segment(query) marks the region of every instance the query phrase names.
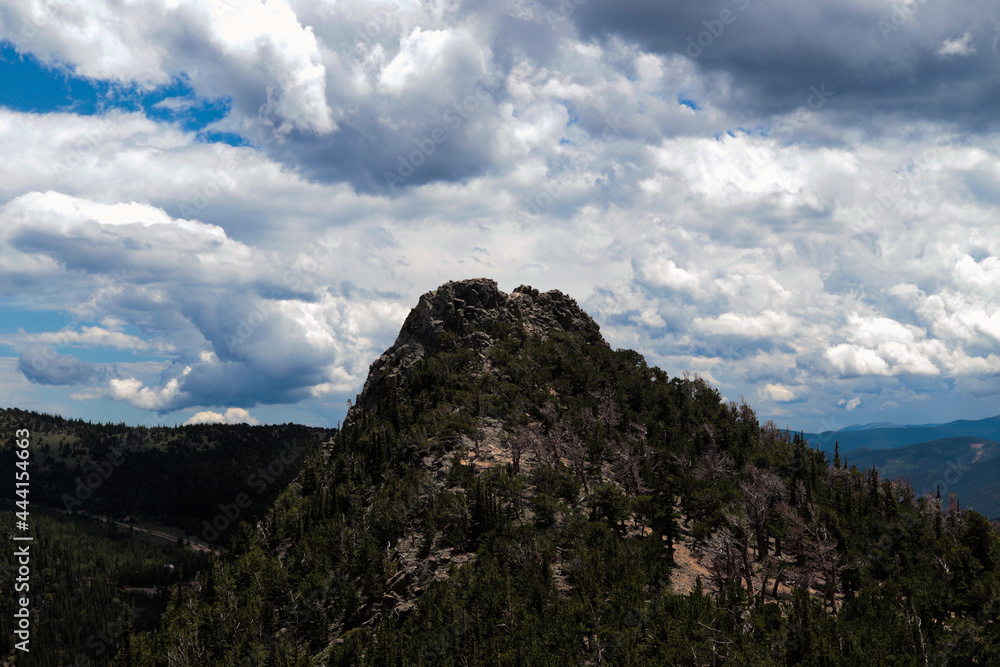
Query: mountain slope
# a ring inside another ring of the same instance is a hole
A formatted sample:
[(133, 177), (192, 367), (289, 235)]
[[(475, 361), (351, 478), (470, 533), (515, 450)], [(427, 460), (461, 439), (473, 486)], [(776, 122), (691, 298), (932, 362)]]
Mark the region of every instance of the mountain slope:
[(943, 476), (948, 469), (964, 470), (970, 465), (1000, 457), (1000, 443), (971, 435), (920, 443), (897, 448), (872, 450), (865, 448), (854, 450), (849, 457), (849, 463), (857, 465), (861, 470), (874, 466), (886, 477), (893, 478), (899, 475), (907, 476), (917, 473), (936, 473)]
[(990, 518), (1000, 517), (1000, 443), (977, 437), (963, 436), (889, 449), (870, 450), (865, 448), (854, 450), (845, 460), (863, 470), (875, 466), (883, 476), (893, 479), (900, 477), (906, 479), (918, 495), (940, 493), (945, 497), (954, 492), (965, 508), (974, 510)]
[[(633, 351), (609, 349), (595, 325), (564, 296), (521, 288), (535, 312), (511, 316), (510, 301), (490, 280), (453, 282), (422, 297), (393, 348), (374, 364), (365, 387), (335, 440), (314, 455), (260, 523), (241, 527), (230, 553), (201, 575), (195, 595), (175, 595), (159, 632), (132, 635), (128, 657), (136, 665), (424, 665), (737, 664), (741, 665), (985, 663), (998, 658), (991, 606), (1000, 591), (1000, 542), (987, 521), (974, 512), (942, 514), (938, 506), (875, 474), (830, 467), (823, 454), (769, 424), (760, 425), (750, 406), (724, 402), (706, 382), (668, 376)], [(701, 573), (691, 588), (674, 584), (684, 568)]]

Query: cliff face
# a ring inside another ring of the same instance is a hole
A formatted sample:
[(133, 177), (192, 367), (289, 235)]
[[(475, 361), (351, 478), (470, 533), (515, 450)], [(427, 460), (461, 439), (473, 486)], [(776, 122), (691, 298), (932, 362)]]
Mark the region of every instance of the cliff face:
[(501, 291), (495, 281), (483, 277), (461, 281), (452, 281), (422, 295), (406, 319), (394, 344), (372, 364), (364, 387), (356, 402), (357, 409), (370, 410), (405, 382), (410, 369), (419, 361), (442, 347), (442, 334), (451, 334), (456, 338), (450, 338), (455, 344), (483, 351), (494, 344), (489, 335), (480, 330), (488, 324), (504, 323), (544, 337), (554, 330), (581, 334), (588, 343), (607, 346), (596, 323), (573, 299), (557, 290), (542, 293), (528, 286), (520, 286), (510, 294)]

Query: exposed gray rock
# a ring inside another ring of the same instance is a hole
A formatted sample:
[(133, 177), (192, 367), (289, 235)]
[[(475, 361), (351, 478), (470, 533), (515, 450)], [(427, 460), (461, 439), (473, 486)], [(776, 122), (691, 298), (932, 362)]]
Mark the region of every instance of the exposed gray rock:
[[(596, 323), (574, 300), (556, 289), (543, 293), (530, 287), (520, 286), (509, 295), (500, 290), (494, 280), (483, 278), (449, 282), (423, 295), (407, 317), (394, 344), (372, 364), (363, 390), (357, 397), (355, 410), (369, 410), (393, 394), (396, 388), (404, 384), (411, 368), (420, 360), (445, 346), (459, 345), (484, 351), (494, 343), (489, 335), (478, 330), (491, 323), (504, 322), (533, 334), (545, 336), (554, 331), (578, 333), (590, 344), (607, 345)], [(444, 333), (454, 334), (442, 339)]]

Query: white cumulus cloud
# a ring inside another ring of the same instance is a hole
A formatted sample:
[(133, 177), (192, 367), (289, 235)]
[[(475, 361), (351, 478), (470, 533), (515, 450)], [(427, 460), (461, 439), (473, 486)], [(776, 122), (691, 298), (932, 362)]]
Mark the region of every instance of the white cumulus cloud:
[(976, 52), (975, 48), (972, 44), (973, 37), (970, 32), (966, 32), (961, 37), (944, 41), (937, 52), (941, 57), (956, 56), (970, 56)]
[(223, 413), (211, 411), (201, 411), (196, 413), (184, 422), (184, 425), (204, 424), (215, 423), (233, 424), (242, 423), (253, 425), (258, 425), (261, 423), (249, 413), (246, 409), (235, 407), (230, 407)]

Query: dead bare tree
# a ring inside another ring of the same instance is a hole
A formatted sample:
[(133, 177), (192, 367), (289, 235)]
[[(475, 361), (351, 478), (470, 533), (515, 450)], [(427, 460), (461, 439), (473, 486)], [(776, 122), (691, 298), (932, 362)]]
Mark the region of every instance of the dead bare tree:
[(648, 488), (641, 478), (641, 469), (652, 452), (646, 441), (646, 428), (634, 423), (630, 423), (625, 439), (614, 439), (613, 444), (615, 458), (612, 464), (612, 479), (621, 485), (625, 490), (626, 494), (633, 496), (646, 492)]
[(830, 536), (826, 528), (817, 521), (819, 513), (814, 505), (807, 506), (808, 522), (799, 513), (783, 502), (778, 504), (778, 510), (789, 527), (785, 545), (786, 552), (796, 559), (789, 581), (792, 585), (806, 589), (815, 588), (824, 594), (824, 603), (836, 613), (836, 596), (840, 589), (839, 573), (841, 568), (836, 543)]
[(706, 544), (706, 551), (709, 557), (709, 567), (716, 590), (721, 592), (732, 580), (740, 578), (741, 572), (742, 551), (739, 539), (728, 527), (722, 527), (711, 535)]
[(832, 612), (836, 613), (836, 597), (839, 587), (839, 560), (835, 542), (830, 539), (825, 528), (819, 525), (814, 532), (812, 560), (813, 566), (818, 574), (823, 578), (823, 585), (821, 589), (824, 594), (825, 602), (830, 608)]
[(598, 420), (608, 435), (617, 427), (620, 422), (620, 411), (614, 399), (610, 393), (604, 392), (600, 396), (597, 408), (597, 412)]
[(715, 444), (713, 436), (708, 447), (704, 452), (698, 462), (694, 471), (694, 477), (700, 481), (715, 481), (722, 478), (731, 476), (735, 467), (731, 458), (723, 452), (719, 452)]
[(784, 483), (776, 474), (769, 470), (759, 468), (750, 463), (746, 469), (748, 479), (740, 484), (743, 495), (744, 509), (751, 528), (755, 536), (755, 556), (758, 561), (768, 555), (769, 532), (768, 528), (771, 518), (771, 508), (773, 503), (778, 500), (783, 500), (787, 493)]
[(808, 557), (809, 553), (809, 537), (805, 521), (800, 513), (786, 503), (782, 502), (777, 505), (776, 509), (785, 523), (788, 527), (786, 537), (784, 541), (784, 552), (793, 557), (793, 567), (787, 574), (786, 579), (791, 585), (808, 589), (813, 584), (812, 572)]
[(515, 428), (511, 434), (502, 436), (502, 442), (509, 447), (511, 455), (511, 460), (512, 474), (517, 475), (520, 471), (520, 465), (522, 456), (525, 450), (528, 438), (527, 432), (529, 428), (528, 425), (522, 425)]
[(728, 512), (726, 515), (730, 522), (736, 529), (735, 533), (739, 541), (739, 545), (741, 550), (741, 570), (749, 596), (753, 596), (754, 591), (753, 578), (753, 568), (750, 556), (751, 529), (745, 515), (741, 514), (734, 515)]
[(583, 486), (585, 493), (589, 493), (589, 485), (587, 472), (588, 462), (587, 450), (583, 442), (574, 430), (563, 424), (559, 434), (558, 435), (562, 440), (561, 446), (566, 455), (577, 478)]
[(562, 443), (560, 419), (556, 406), (550, 402), (546, 402), (539, 410), (543, 428), (545, 432), (544, 444), (546, 452), (553, 466), (559, 466), (562, 456), (561, 445)]
[(514, 474), (518, 474), (520, 470), (521, 459), (526, 452), (534, 452), (537, 461), (543, 460), (545, 437), (540, 423), (533, 421), (527, 421), (517, 426), (512, 437), (509, 441), (511, 448), (512, 470)]

